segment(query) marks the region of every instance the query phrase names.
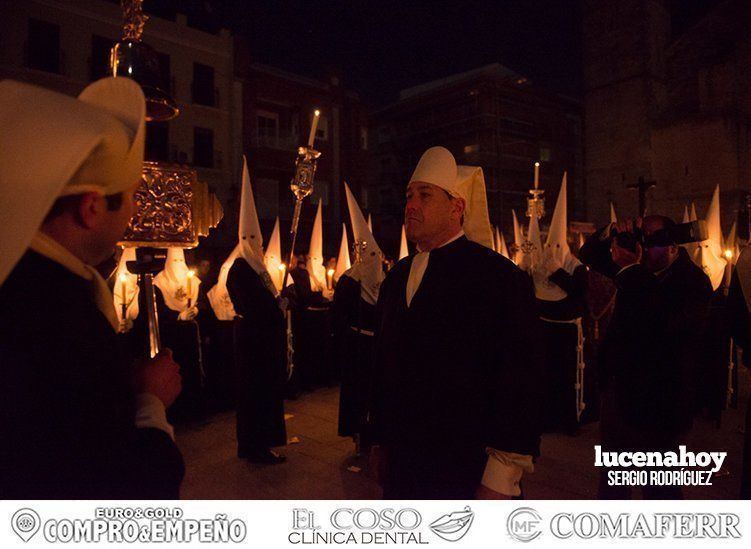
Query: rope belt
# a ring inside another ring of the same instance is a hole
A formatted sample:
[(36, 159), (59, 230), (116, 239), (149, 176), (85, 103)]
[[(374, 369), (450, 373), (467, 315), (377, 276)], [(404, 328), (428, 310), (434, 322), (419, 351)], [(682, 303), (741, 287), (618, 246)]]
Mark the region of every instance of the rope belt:
[(360, 334), (368, 336), (374, 336), (374, 331), (370, 330), (368, 330), (353, 326), (350, 326), (350, 329)]
[(576, 400), (575, 404), (576, 408), (576, 414), (577, 422), (579, 421), (582, 413), (586, 406), (584, 399), (584, 371), (585, 367), (584, 354), (584, 336), (582, 326), (581, 317), (570, 320), (556, 320), (540, 317), (545, 322), (557, 324), (574, 324), (577, 328), (577, 356), (575, 388)]

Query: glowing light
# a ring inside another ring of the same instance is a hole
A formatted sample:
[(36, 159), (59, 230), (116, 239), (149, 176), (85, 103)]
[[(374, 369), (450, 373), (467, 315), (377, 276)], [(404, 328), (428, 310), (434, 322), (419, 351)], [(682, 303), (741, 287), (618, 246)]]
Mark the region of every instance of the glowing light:
[(278, 267), (279, 270), (283, 272), (286, 270), (286, 265), (284, 264), (280, 264)]
[(333, 269), (329, 269), (327, 272), (327, 273), (329, 276), (333, 276), (335, 272), (335, 270)]
[(119, 280), (124, 283), (127, 282), (127, 277), (125, 273), (121, 273), (119, 276)]
[(726, 249), (724, 252), (725, 257), (728, 259), (732, 259), (733, 255), (733, 251), (730, 249)]

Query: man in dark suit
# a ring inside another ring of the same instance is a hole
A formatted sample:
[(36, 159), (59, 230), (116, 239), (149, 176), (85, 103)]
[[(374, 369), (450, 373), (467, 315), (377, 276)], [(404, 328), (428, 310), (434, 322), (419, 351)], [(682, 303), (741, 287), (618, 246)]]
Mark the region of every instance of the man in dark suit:
[(418, 254), (402, 259), (388, 274), (381, 287), (377, 307), (374, 403), (371, 416), (378, 467), (382, 472), (383, 496), (388, 499), (435, 499), (506, 498), (519, 495), (522, 472), (533, 470), (532, 459), (539, 453), (540, 407), (537, 383), (541, 374), (540, 345), (535, 340), (539, 327), (532, 286), (528, 277), (507, 259), (492, 250), (492, 234), (487, 216), (484, 182), (480, 168), (459, 169), (449, 150), (435, 146), (423, 155), (408, 186), (405, 219), (407, 237), (417, 244)]
[[(610, 226), (594, 234), (581, 250), (582, 260), (591, 267), (613, 278), (618, 289), (613, 316), (601, 346), (601, 370), (604, 395), (601, 425), (603, 451), (676, 451), (680, 436), (688, 431), (692, 423), (695, 358), (705, 325), (708, 305), (712, 290), (707, 275), (692, 262), (684, 248), (677, 246), (667, 229), (676, 224), (667, 217), (654, 215), (644, 218), (641, 227), (645, 245), (636, 242), (626, 245), (623, 237), (609, 238)], [(608, 486), (607, 469), (602, 469), (599, 496), (604, 499), (622, 499), (630, 497), (630, 486)], [(643, 486), (643, 493), (646, 498), (674, 499), (682, 497), (680, 486)], [(630, 221), (622, 224), (619, 234), (634, 232)]]
[(134, 368), (120, 349), (112, 294), (94, 267), (108, 258), (127, 227), (134, 210), (133, 196), (141, 180), (145, 106), (143, 94), (135, 82), (125, 78), (107, 78), (91, 84), (77, 99), (12, 81), (0, 82), (0, 119), (5, 120), (0, 137), (0, 179), (3, 183), (0, 217), (5, 221), (0, 243), (0, 347), (0, 496), (12, 499), (73, 499), (176, 498), (185, 468), (165, 413), (182, 389), (179, 369), (168, 350)]

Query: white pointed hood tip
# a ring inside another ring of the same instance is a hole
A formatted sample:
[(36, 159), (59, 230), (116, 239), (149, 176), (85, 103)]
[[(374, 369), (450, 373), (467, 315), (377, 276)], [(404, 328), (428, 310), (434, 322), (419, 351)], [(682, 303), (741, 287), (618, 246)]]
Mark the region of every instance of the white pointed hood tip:
[(360, 241), (366, 244), (364, 255), (346, 274), (351, 278), (361, 283), (361, 297), (369, 303), (375, 304), (378, 298), (381, 283), (384, 278), (382, 266), (382, 252), (370, 230), (359, 206), (347, 183), (344, 182), (345, 190), (352, 228), (355, 241), (353, 245)]
[(326, 280), (326, 269), (324, 265), (323, 251), (322, 248), (323, 244), (322, 207), (322, 199), (319, 200), (310, 241), (309, 245), (308, 258), (306, 266), (311, 278), (311, 284), (314, 290), (324, 291), (327, 287)]
[(263, 239), (257, 214), (249, 173), (245, 156), (243, 156), (241, 199), (238, 226), (238, 239), (240, 246), (240, 254), (259, 275), (266, 269), (263, 263)]
[(727, 261), (724, 257), (722, 245), (722, 238), (720, 214), (720, 208), (719, 185), (714, 190), (713, 196), (707, 211), (706, 220), (708, 235), (708, 239), (699, 243), (699, 247), (697, 256), (698, 262), (701, 267), (710, 279), (714, 291), (720, 287), (723, 280)]
[(610, 222), (613, 223), (617, 223), (617, 217), (614, 206), (613, 202), (610, 202)]
[(571, 253), (567, 237), (567, 174), (564, 173), (559, 194), (557, 199), (543, 253), (541, 263), (534, 266), (535, 292), (539, 299), (550, 301), (558, 301), (566, 297), (567, 293), (561, 288), (549, 280), (549, 276), (553, 274), (549, 266), (551, 263), (558, 265), (570, 274), (581, 264)]
[(401, 237), (399, 259), (400, 260), (409, 255), (409, 251), (408, 246), (406, 235), (406, 230), (404, 224), (402, 226)]
[(338, 281), (342, 274), (351, 268), (351, 262), (349, 252), (349, 248), (347, 236), (346, 225), (342, 222), (342, 236), (339, 249), (333, 280)]
[(277, 290), (281, 292), (284, 275), (284, 263), (282, 259), (281, 248), (280, 225), (279, 217), (277, 217), (269, 241), (264, 257), (264, 263), (274, 285)]

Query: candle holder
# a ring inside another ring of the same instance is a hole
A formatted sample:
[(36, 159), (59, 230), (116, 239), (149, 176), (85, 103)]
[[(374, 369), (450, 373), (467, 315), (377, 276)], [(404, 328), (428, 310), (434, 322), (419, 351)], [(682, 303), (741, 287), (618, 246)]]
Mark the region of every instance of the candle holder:
[(545, 200), (543, 196), (545, 190), (537, 189), (530, 189), (529, 192), (531, 196), (527, 198), (527, 209), (526, 216), (531, 218), (533, 215), (540, 219), (545, 215)]

